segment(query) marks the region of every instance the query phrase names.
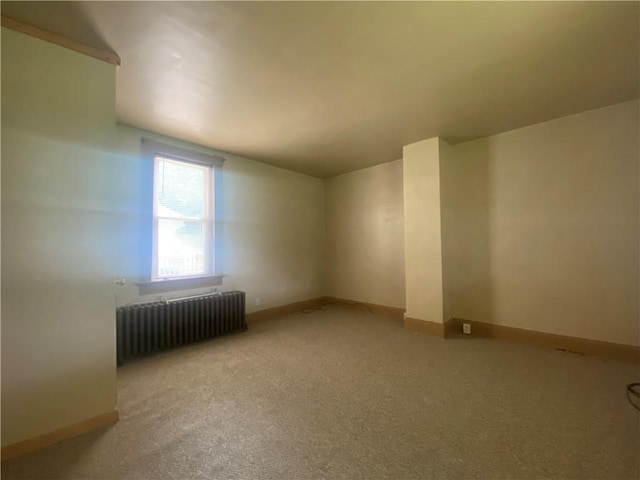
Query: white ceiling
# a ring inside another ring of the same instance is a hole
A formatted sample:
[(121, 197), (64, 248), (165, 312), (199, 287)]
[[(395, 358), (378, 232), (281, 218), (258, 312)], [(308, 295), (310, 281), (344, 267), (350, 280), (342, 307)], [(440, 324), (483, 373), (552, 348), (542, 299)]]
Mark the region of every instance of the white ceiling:
[(401, 158), (403, 145), (438, 135), (454, 140), (491, 134), (639, 97), (640, 10), (638, 2), (157, 2), (2, 2), (2, 14), (78, 40), (91, 46), (113, 49), (123, 59), (117, 73), (117, 115), (120, 122), (320, 177), (325, 177)]

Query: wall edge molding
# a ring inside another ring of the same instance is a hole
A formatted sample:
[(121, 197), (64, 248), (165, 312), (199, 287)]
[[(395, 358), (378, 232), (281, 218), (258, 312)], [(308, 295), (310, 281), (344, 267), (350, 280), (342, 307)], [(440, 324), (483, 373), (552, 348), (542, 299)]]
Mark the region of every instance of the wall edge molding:
[(403, 320), (405, 310), (402, 308), (382, 305), (328, 296), (324, 296), (282, 305), (248, 313), (246, 315), (248, 324), (270, 320), (277, 317), (294, 313), (307, 308), (318, 308), (325, 305), (336, 304), (340, 304), (346, 307), (365, 311), (381, 316), (385, 316), (397, 321)]
[(96, 429), (109, 426), (117, 422), (119, 418), (119, 411), (114, 410), (98, 415), (64, 427), (59, 428), (50, 432), (2, 447), (0, 455), (2, 462), (39, 450), (62, 441), (70, 439)]
[(445, 334), (446, 329), (444, 323), (439, 323), (430, 321), (422, 320), (410, 317), (404, 318), (404, 328), (407, 330), (412, 332), (425, 334), (445, 339)]
[(332, 304), (340, 304), (348, 307), (367, 311), (374, 314), (391, 318), (398, 321), (403, 321), (405, 310), (404, 308), (388, 306), (353, 300), (327, 296), (325, 299), (325, 305)]
[(277, 317), (290, 314), (308, 308), (316, 308), (325, 304), (325, 297), (317, 297), (311, 299), (278, 306), (252, 312), (246, 314), (246, 318), (248, 324), (270, 320)]
[(491, 338), (573, 353), (640, 365), (640, 346), (621, 344), (577, 337), (567, 336), (483, 322), (454, 318), (451, 327), (448, 338), (462, 336), (462, 323), (469, 323), (471, 327), (471, 337)]
[(1, 17), (1, 26), (28, 35), (59, 46), (117, 66), (121, 66), (121, 59), (115, 52), (94, 48), (67, 37), (48, 31), (3, 15)]
[(405, 309), (334, 297), (325, 296), (266, 309), (247, 314), (247, 323), (253, 323), (269, 320), (284, 315), (291, 314), (306, 308), (316, 308), (334, 303), (342, 304), (350, 308), (369, 311), (374, 314), (388, 317), (398, 321), (403, 321), (403, 325), (406, 330), (446, 339), (466, 338), (462, 333), (462, 323), (469, 323), (472, 327), (472, 334), (469, 338), (477, 337), (504, 340), (524, 344), (613, 360), (634, 364), (640, 364), (640, 346), (627, 345), (576, 337), (572, 337), (513, 327), (456, 318), (451, 318), (443, 323), (432, 322), (408, 317), (403, 319)]

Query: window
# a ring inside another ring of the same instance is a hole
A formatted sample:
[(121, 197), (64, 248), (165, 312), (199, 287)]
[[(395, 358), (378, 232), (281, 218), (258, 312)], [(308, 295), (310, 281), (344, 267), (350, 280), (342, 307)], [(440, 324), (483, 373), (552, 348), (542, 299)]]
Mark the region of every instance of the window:
[(221, 170), (223, 159), (143, 139), (143, 151), (145, 156), (153, 165), (153, 196), (151, 238), (151, 269), (149, 281), (138, 284), (142, 294), (221, 284), (220, 269), (215, 257), (219, 247), (219, 204), (217, 200), (221, 185)]
[(213, 236), (213, 183), (214, 171), (212, 166), (187, 162), (155, 154), (154, 159), (153, 249), (153, 261), (152, 280), (210, 275), (214, 273)]

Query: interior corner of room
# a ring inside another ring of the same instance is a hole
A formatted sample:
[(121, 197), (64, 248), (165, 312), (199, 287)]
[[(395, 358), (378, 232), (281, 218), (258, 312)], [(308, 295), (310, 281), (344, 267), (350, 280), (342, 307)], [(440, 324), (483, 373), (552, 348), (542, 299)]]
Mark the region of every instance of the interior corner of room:
[[(187, 90), (172, 96), (158, 83), (155, 87), (179, 104), (174, 124), (161, 101), (155, 104), (158, 129), (152, 132), (132, 106), (118, 103), (116, 88), (136, 53), (77, 49), (2, 21), (2, 436), (3, 460), (32, 450), (48, 444), (118, 420), (115, 314), (117, 307), (212, 292), (244, 291), (247, 320), (251, 324), (330, 304), (361, 305), (369, 312), (399, 320), (408, 332), (442, 337), (446, 343), (488, 337), (640, 364), (640, 104), (637, 85), (623, 98), (603, 95), (605, 103), (590, 104), (579, 94), (565, 104), (565, 114), (546, 117), (511, 90), (504, 102), (540, 121), (512, 122), (493, 132), (463, 130), (473, 119), (449, 113), (474, 103), (465, 90), (443, 115), (460, 120), (459, 127), (445, 118), (439, 131), (423, 111), (425, 129), (393, 130), (395, 146), (384, 151), (385, 159), (356, 158), (358, 148), (370, 149), (375, 137), (385, 137), (374, 113), (367, 133), (355, 127), (330, 144), (341, 150), (333, 161), (323, 144), (330, 129), (300, 128), (280, 159), (272, 161), (266, 152), (279, 151), (257, 126), (246, 136), (237, 122), (219, 128), (237, 128), (226, 143), (204, 144), (197, 119), (206, 115)], [(153, 178), (140, 146), (143, 138), (225, 158), (221, 191), (221, 283), (148, 294), (137, 286), (149, 278), (149, 204)], [(256, 109), (283, 128), (313, 120), (292, 106), (292, 119), (266, 96)], [(335, 97), (320, 90), (309, 102), (309, 112), (332, 123), (321, 103)], [(494, 78), (478, 64), (468, 65), (463, 75), (476, 75), (479, 88)], [(612, 75), (594, 71), (589, 88), (604, 88)], [(566, 76), (546, 98), (539, 91), (539, 105), (556, 101)], [(267, 89), (277, 77), (263, 73), (255, 87)], [(371, 83), (397, 85), (377, 69)], [(96, 5), (94, 14), (108, 25), (107, 5)], [(314, 158), (315, 163), (296, 162), (294, 149), (305, 146), (300, 158)], [(230, 148), (239, 137), (247, 139), (245, 150)], [(345, 96), (358, 97), (358, 88), (347, 83)], [(439, 57), (433, 53), (423, 64), (437, 68)], [(394, 108), (389, 97), (383, 97), (379, 108)], [(507, 56), (522, 69), (525, 64), (510, 51)], [(308, 82), (312, 74), (296, 68), (295, 73)], [(243, 20), (251, 5), (236, 6)], [(468, 323), (472, 336), (462, 336), (462, 323)], [(403, 122), (392, 111), (385, 122)], [(202, 46), (201, 39), (189, 37), (188, 45)], [(614, 18), (614, 7), (597, 6)], [(336, 88), (340, 83), (328, 74), (325, 80)], [(247, 132), (254, 125), (245, 109)], [(183, 51), (185, 66), (195, 60)], [(572, 13), (565, 7), (558, 7), (569, 20)], [(208, 90), (196, 81), (183, 84)], [(263, 62), (246, 52), (248, 61)], [(418, 74), (408, 66), (404, 76)], [(351, 116), (344, 129), (356, 122)]]

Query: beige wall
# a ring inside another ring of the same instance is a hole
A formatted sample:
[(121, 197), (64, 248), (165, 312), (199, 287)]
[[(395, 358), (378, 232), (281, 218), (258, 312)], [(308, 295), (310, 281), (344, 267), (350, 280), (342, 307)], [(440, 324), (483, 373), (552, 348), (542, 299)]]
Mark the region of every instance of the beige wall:
[(330, 178), (325, 180), (325, 204), (327, 245), (325, 266), (327, 275), (326, 294), (335, 297), (401, 308), (405, 307), (403, 181), (402, 159), (389, 163)]
[(403, 147), (404, 220), (405, 224), (405, 268), (406, 312), (408, 317), (420, 320), (443, 323), (442, 251), (440, 197), (440, 160), (439, 156), (440, 142), (439, 138), (432, 138)]
[(489, 201), (488, 182), (489, 168), (486, 138), (448, 148), (450, 154), (441, 160), (442, 226), (445, 288), (447, 292), (445, 317), (454, 317), (485, 322), (490, 322), (492, 318), (491, 302), (489, 232)]
[[(451, 148), (437, 138), (406, 146), (400, 161), (325, 181), (225, 154), (224, 289), (246, 290), (249, 312), (327, 294), (406, 308), (410, 317), (437, 322), (449, 315), (534, 330), (639, 345), (639, 175), (638, 102), (634, 101), (539, 124)], [(113, 409), (116, 403), (114, 306), (152, 298), (138, 296), (133, 281), (147, 275), (148, 236), (143, 205), (149, 189), (148, 169), (140, 158), (140, 130), (114, 126), (114, 70), (112, 66), (2, 28), (2, 445), (7, 445)], [(129, 285), (114, 291), (113, 277), (128, 277)], [(328, 272), (329, 285), (323, 286), (323, 268), (338, 259)], [(402, 229), (404, 233), (404, 269), (402, 258)]]
[[(149, 166), (140, 157), (141, 135), (184, 146), (188, 144), (115, 124), (115, 75), (113, 66), (2, 28), (2, 220), (2, 445), (8, 445), (116, 408), (115, 307), (127, 303), (152, 300), (160, 295), (139, 297), (135, 282), (149, 274), (150, 242), (147, 206), (151, 187)], [(323, 295), (324, 231), (324, 181), (224, 153), (224, 170), (223, 268), (225, 275), (222, 290), (239, 289), (247, 292), (248, 312)], [(126, 287), (114, 287), (113, 280), (124, 276), (128, 281)], [(171, 296), (207, 291), (202, 289), (162, 295)], [(261, 306), (255, 306), (255, 297), (261, 298)]]
[(451, 273), (452, 273), (453, 265), (456, 260), (455, 253), (452, 248), (455, 232), (455, 213), (451, 199), (454, 198), (456, 189), (460, 187), (457, 184), (453, 167), (455, 163), (451, 161), (453, 153), (453, 148), (445, 141), (439, 138), (439, 160), (440, 204), (442, 263), (442, 289), (443, 320), (445, 321), (452, 317), (452, 304), (455, 293), (455, 285)]
[(115, 174), (111, 149), (115, 111), (115, 71), (114, 66), (2, 28), (2, 395), (2, 446), (13, 443), (113, 410), (116, 406), (115, 334), (112, 265), (114, 258), (111, 243), (115, 222), (111, 181)]
[(452, 199), (457, 219), (453, 234), (456, 263), (452, 270), (456, 292), (453, 301), (454, 316), (545, 332), (634, 345), (640, 344), (638, 201), (639, 135), (638, 100), (562, 118), (454, 147), (456, 181), (460, 185)]
[[(140, 149), (142, 136), (207, 153), (221, 155), (226, 159), (223, 169), (223, 200), (224, 204), (222, 266), (224, 278), (221, 290), (239, 289), (247, 292), (247, 311), (253, 311), (323, 296), (324, 234), (324, 193), (322, 180), (232, 155), (119, 125), (117, 131), (117, 144), (120, 162), (119, 195), (126, 200), (126, 227), (122, 229), (121, 250), (128, 261), (120, 265), (120, 275), (128, 279), (127, 286), (117, 289), (117, 301), (119, 305), (170, 297), (207, 292), (211, 289), (200, 289), (143, 296), (139, 296), (135, 281), (149, 276), (150, 241), (149, 234), (150, 221), (142, 208), (147, 205), (151, 194), (151, 169), (141, 158)], [(260, 298), (260, 306), (256, 306), (255, 298)]]

